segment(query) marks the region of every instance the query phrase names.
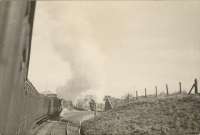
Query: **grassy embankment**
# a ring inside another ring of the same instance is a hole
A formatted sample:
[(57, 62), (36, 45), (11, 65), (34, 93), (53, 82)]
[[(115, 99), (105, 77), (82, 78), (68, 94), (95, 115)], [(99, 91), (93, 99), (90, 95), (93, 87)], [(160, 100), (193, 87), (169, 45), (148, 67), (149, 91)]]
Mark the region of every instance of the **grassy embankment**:
[(85, 135), (198, 135), (200, 132), (200, 96), (196, 95), (190, 95), (192, 96), (184, 95), (173, 95), (175, 96), (152, 98), (143, 98), (128, 104), (111, 110), (107, 112), (102, 113), (102, 115), (96, 117), (96, 118), (86, 121), (82, 123), (82, 130)]

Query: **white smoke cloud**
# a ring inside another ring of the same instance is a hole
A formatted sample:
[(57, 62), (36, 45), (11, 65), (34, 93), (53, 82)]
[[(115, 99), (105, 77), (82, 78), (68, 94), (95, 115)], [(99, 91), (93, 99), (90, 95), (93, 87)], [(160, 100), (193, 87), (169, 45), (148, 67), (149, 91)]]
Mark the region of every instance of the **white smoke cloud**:
[(75, 98), (83, 92), (85, 92), (89, 90), (95, 90), (97, 91), (103, 89), (105, 77), (104, 78), (104, 73), (102, 59), (101, 55), (98, 49), (92, 45), (88, 46), (90, 45), (83, 46), (85, 45), (80, 44), (80, 46), (70, 47), (68, 45), (58, 46), (57, 47), (58, 52), (60, 52), (62, 56), (65, 61), (69, 62), (71, 71), (71, 76), (70, 80), (67, 81), (66, 85), (62, 86), (63, 87), (58, 88), (58, 94), (68, 99), (73, 99)]
[[(50, 36), (55, 49), (62, 58), (65, 61), (69, 63), (71, 72), (70, 79), (66, 81), (66, 85), (57, 88), (58, 95), (64, 98), (74, 100), (78, 96), (83, 93), (89, 91), (100, 91), (104, 89), (105, 82), (104, 63), (104, 56), (98, 46), (94, 41), (92, 35), (92, 30), (91, 26), (84, 15), (78, 16), (82, 12), (69, 12), (63, 16), (59, 16), (59, 14), (63, 13), (65, 9), (61, 8), (60, 9), (56, 8), (56, 14), (49, 14), (51, 28)], [(53, 10), (53, 6), (48, 10)], [(77, 10), (74, 7), (73, 10)]]

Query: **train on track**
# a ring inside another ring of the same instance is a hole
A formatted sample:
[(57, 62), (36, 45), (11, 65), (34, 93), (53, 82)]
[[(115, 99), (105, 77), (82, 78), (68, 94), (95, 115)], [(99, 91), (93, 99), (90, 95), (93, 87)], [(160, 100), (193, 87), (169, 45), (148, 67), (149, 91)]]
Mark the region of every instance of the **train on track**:
[(32, 128), (38, 124), (42, 124), (40, 123), (44, 120), (53, 118), (58, 117), (62, 110), (62, 99), (58, 98), (56, 94), (43, 94), (39, 93), (32, 83), (28, 80), (25, 82), (24, 94), (25, 92), (24, 101), (24, 109), (21, 115), (23, 115), (24, 119), (21, 123), (20, 130), (20, 135), (23, 134), (29, 134), (28, 131)]
[(36, 1), (25, 0), (21, 0), (17, 1), (13, 0), (6, 1), (2, 0), (4, 1), (0, 1), (0, 135), (29, 135), (29, 131), (33, 126), (36, 123), (47, 117), (52, 116), (58, 115), (62, 110), (61, 105), (61, 100), (54, 94), (43, 94), (39, 93), (32, 83), (29, 81), (28, 76), (29, 62), (30, 58), (31, 46), (32, 33), (36, 3)]

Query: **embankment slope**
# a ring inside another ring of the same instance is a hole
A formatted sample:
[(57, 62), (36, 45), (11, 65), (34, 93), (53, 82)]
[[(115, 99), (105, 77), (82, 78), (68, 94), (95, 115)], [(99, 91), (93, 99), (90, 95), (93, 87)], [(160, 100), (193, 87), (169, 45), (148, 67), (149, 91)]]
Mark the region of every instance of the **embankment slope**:
[(140, 99), (131, 103), (111, 110), (102, 114), (102, 115), (90, 120), (86, 121), (82, 123), (82, 129), (83, 135), (196, 135), (200, 133), (200, 96), (196, 95), (174, 95), (174, 96), (154, 98), (146, 98)]

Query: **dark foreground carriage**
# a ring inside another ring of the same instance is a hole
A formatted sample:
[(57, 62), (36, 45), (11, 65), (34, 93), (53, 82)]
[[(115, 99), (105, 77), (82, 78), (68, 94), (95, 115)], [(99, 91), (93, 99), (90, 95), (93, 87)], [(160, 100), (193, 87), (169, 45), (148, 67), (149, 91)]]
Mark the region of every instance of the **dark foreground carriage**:
[(50, 97), (47, 95), (40, 94), (28, 79), (29, 60), (30, 58), (31, 42), (33, 23), (34, 13), (36, 2), (28, 0), (21, 0), (17, 1), (13, 0), (9, 0), (7, 1), (0, 1), (0, 135), (29, 135), (28, 130), (36, 123), (42, 119), (50, 115), (58, 115), (61, 110), (60, 103), (60, 99), (56, 97)]

